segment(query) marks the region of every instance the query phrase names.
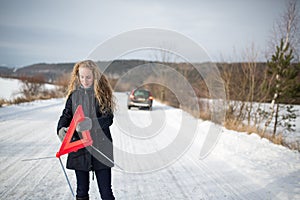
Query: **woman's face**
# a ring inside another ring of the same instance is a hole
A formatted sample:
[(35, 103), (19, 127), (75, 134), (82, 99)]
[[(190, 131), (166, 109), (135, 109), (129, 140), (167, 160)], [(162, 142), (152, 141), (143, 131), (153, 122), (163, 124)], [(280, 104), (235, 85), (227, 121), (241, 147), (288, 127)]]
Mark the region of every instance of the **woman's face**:
[(92, 86), (93, 84), (94, 79), (93, 75), (92, 70), (89, 69), (85, 67), (79, 67), (79, 77), (81, 85), (85, 88), (88, 88)]

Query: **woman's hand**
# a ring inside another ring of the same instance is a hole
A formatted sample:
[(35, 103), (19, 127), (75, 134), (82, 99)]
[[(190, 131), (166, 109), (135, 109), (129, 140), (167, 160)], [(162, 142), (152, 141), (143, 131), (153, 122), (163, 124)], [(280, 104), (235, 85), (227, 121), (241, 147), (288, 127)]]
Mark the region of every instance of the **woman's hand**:
[(68, 128), (64, 127), (63, 127), (59, 130), (58, 135), (58, 136), (61, 142), (62, 142), (65, 136), (67, 131), (68, 131)]
[(78, 132), (82, 132), (88, 130), (90, 130), (92, 127), (92, 121), (89, 117), (85, 117), (84, 121), (78, 123), (76, 127), (76, 131)]

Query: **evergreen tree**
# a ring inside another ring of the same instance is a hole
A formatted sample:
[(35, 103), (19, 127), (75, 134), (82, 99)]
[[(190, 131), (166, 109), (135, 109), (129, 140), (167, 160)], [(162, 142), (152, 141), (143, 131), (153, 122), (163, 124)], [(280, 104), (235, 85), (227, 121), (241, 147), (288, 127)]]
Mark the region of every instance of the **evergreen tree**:
[[(276, 47), (276, 52), (272, 56), (272, 60), (267, 62), (268, 69), (268, 73), (270, 77), (274, 77), (274, 80), (270, 88), (270, 93), (273, 97), (271, 105), (272, 105), (271, 118), (275, 118), (274, 122), (273, 131), (273, 137), (276, 135), (277, 127), (280, 126), (285, 130), (290, 132), (295, 130), (295, 127), (296, 111), (292, 105), (294, 99), (300, 96), (300, 85), (299, 80), (297, 80), (300, 68), (299, 63), (292, 63), (293, 58), (293, 51), (287, 41), (285, 44), (283, 39), (281, 39), (280, 45)], [(266, 122), (267, 127), (270, 124), (271, 120)]]

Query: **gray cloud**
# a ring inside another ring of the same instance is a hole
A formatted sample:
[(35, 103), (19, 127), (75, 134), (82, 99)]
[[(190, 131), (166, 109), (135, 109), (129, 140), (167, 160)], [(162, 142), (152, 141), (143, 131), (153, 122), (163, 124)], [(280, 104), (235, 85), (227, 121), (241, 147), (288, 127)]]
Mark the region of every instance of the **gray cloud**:
[(268, 35), (275, 19), (279, 17), (284, 8), (285, 2), (281, 0), (243, 1), (239, 0), (189, 1), (161, 1), (155, 0), (147, 2), (134, 0), (128, 1), (104, 1), (92, 0), (84, 1), (73, 0), (61, 1), (57, 0), (49, 1), (30, 0), (24, 1), (11, 0), (13, 1), (0, 1), (0, 63), (21, 66), (38, 62), (53, 62), (76, 61), (84, 57), (100, 43), (118, 34), (135, 29), (147, 27), (152, 27), (173, 30), (185, 35), (204, 47), (215, 61), (221, 53), (225, 58), (231, 55), (234, 47), (238, 49), (246, 48), (253, 42), (262, 48), (266, 45)]

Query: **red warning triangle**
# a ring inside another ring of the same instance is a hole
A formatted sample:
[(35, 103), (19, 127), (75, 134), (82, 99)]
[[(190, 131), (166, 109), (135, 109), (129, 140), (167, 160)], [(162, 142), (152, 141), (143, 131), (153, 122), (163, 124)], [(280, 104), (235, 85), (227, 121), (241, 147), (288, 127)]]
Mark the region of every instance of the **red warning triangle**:
[(74, 114), (68, 130), (59, 150), (56, 154), (57, 159), (58, 158), (62, 155), (72, 152), (74, 152), (82, 148), (92, 145), (93, 141), (90, 135), (90, 131), (88, 130), (81, 132), (82, 134), (82, 138), (83, 139), (72, 142), (71, 141), (72, 137), (76, 129), (77, 124), (80, 122), (84, 121), (85, 116), (84, 115), (83, 110), (81, 105), (79, 105), (76, 110)]

